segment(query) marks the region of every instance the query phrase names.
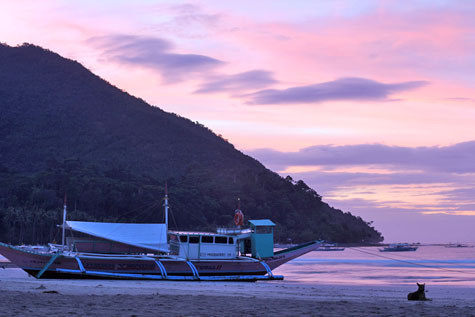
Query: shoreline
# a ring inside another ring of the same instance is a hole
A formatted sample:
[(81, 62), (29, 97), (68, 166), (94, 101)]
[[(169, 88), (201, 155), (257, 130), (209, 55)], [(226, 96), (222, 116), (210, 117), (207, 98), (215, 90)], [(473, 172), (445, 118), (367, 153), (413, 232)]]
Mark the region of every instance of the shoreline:
[(443, 315), (472, 315), (475, 310), (475, 287), (428, 285), (427, 297), (433, 301), (415, 302), (407, 301), (407, 293), (415, 291), (416, 285), (329, 285), (314, 283), (301, 283), (293, 281), (241, 282), (188, 282), (154, 281), (98, 280), (58, 280), (46, 279), (38, 280), (15, 268), (0, 270), (0, 284), (2, 313), (15, 316), (26, 315), (67, 314), (129, 316), (149, 316), (164, 313), (174, 316), (195, 315), (199, 316), (246, 315), (271, 315), (294, 316), (298, 314), (333, 316), (401, 315), (416, 314)]

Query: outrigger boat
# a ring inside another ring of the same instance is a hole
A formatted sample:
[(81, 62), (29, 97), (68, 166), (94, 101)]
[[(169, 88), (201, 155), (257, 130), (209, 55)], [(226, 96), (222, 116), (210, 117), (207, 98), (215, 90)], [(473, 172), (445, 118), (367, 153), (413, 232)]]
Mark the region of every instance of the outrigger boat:
[(391, 244), (386, 247), (382, 248), (384, 249), (379, 249), (380, 252), (398, 252), (411, 251), (415, 251), (419, 248), (416, 246), (410, 245), (407, 243), (398, 243), (394, 244)]
[[(242, 229), (243, 215), (238, 207), (234, 217), (236, 228), (219, 228), (216, 233), (168, 231), (168, 195), (165, 194), (165, 223), (157, 224), (107, 223), (70, 221), (66, 221), (66, 201), (64, 205), (62, 232), (62, 245), (50, 244), (46, 250), (15, 246), (0, 242), (0, 253), (20, 268), (36, 278), (82, 278), (105, 279), (140, 279), (196, 281), (237, 281), (282, 280), (283, 276), (273, 274), (272, 270), (293, 259), (314, 250), (321, 244), (317, 240), (286, 249), (274, 252), (273, 232), (275, 224), (269, 220), (249, 220), (250, 228)], [(72, 236), (65, 238), (65, 230), (70, 230)]]

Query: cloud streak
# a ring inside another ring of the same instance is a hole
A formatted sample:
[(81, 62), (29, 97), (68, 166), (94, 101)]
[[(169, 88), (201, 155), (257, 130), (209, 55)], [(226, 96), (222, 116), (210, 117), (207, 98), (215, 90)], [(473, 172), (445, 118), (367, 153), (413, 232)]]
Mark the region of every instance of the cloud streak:
[(385, 165), (391, 167), (395, 166), (412, 169), (434, 172), (463, 173), (475, 173), (475, 141), (470, 141), (449, 146), (441, 147), (410, 147), (390, 146), (378, 144), (349, 145), (343, 146), (321, 145), (305, 148), (297, 152), (283, 152), (270, 149), (259, 149), (247, 152), (251, 155), (281, 170), (291, 166), (312, 166), (316, 165), (333, 166), (372, 165)]
[(194, 92), (200, 94), (222, 92), (239, 92), (249, 90), (253, 90), (266, 87), (279, 82), (273, 78), (273, 73), (265, 70), (253, 70), (232, 75), (216, 75), (200, 85), (199, 89)]
[(196, 73), (204, 74), (224, 63), (217, 59), (208, 56), (196, 54), (181, 54), (172, 52), (173, 44), (169, 41), (163, 39), (151, 37), (126, 35), (107, 35), (109, 36), (94, 37), (87, 40), (87, 43), (102, 51), (102, 55), (107, 59), (117, 62), (137, 66), (141, 66), (153, 69), (159, 72), (165, 82), (175, 82), (184, 80)]
[[(351, 210), (365, 209), (365, 200), (375, 206), (366, 206), (374, 210), (382, 210), (389, 216), (387, 211), (393, 209), (399, 212), (408, 211), (429, 214), (438, 213), (452, 215), (475, 215), (474, 189), (475, 185), (475, 140), (442, 147), (401, 147), (372, 144), (340, 146), (324, 145), (309, 147), (296, 152), (283, 152), (267, 149), (248, 151), (247, 154), (255, 157), (269, 167), (281, 171), (282, 175), (290, 174), (295, 179), (302, 179), (318, 191), (321, 195), (341, 208), (347, 204)], [(303, 167), (312, 167), (314, 170), (292, 173), (284, 172), (288, 168)], [(358, 204), (352, 205), (356, 198)]]
[(305, 86), (301, 86), (284, 89), (272, 89), (262, 90), (249, 95), (250, 99), (249, 104), (285, 104), (318, 103), (329, 101), (345, 100), (362, 101), (375, 101), (388, 100), (389, 96), (395, 93), (415, 89), (421, 87), (428, 83), (424, 81), (411, 81), (389, 84), (387, 84), (364, 78), (349, 77), (321, 83)]

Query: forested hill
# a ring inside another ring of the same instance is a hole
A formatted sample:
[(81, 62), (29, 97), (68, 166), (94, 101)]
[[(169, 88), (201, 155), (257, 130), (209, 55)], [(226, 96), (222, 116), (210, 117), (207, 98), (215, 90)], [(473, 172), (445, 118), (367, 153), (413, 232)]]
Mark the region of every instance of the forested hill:
[(213, 229), (217, 226), (231, 224), (237, 197), (241, 197), (241, 205), (247, 219), (270, 218), (277, 224), (276, 235), (278, 240), (287, 242), (290, 237), (295, 242), (320, 238), (340, 242), (376, 242), (382, 240), (381, 234), (360, 218), (328, 206), (317, 193), (303, 182), (281, 177), (250, 157), (236, 150), (232, 145), (202, 125), (175, 114), (168, 113), (126, 93), (93, 74), (78, 63), (36, 46), (27, 44), (17, 48), (0, 44), (0, 241), (16, 243), (44, 243), (59, 238), (56, 226), (60, 221), (63, 196), (66, 191), (68, 197), (69, 219), (120, 222), (140, 222), (161, 221), (163, 217), (162, 202), (164, 182), (168, 182), (172, 209), (171, 228), (184, 229)]

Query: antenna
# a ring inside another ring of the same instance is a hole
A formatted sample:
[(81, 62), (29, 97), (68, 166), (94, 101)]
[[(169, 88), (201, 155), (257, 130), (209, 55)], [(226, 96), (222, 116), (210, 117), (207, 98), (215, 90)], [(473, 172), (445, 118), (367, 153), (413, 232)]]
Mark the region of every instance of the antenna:
[(67, 206), (67, 198), (66, 191), (64, 197), (63, 215), (62, 233), (62, 252), (64, 252), (65, 246), (65, 230), (66, 224)]

